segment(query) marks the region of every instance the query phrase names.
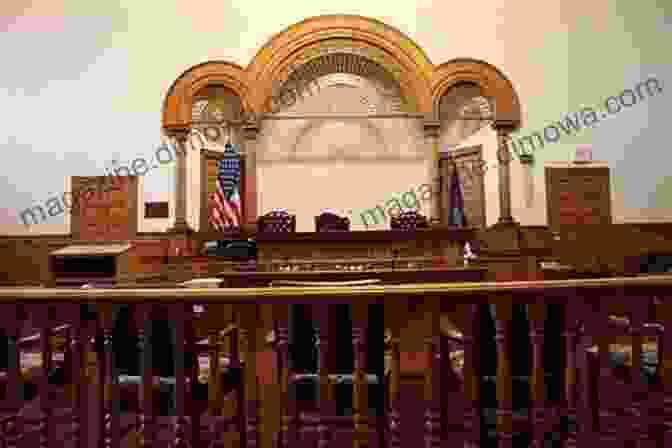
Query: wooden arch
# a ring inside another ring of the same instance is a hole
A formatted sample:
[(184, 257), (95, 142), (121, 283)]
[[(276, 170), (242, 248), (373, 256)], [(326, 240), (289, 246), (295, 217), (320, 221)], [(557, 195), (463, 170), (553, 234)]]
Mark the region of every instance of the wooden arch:
[(228, 87), (238, 95), (244, 111), (259, 114), (265, 112), (278, 81), (287, 77), (291, 68), (304, 62), (323, 45), (352, 45), (364, 50), (368, 49), (376, 62), (384, 66), (398, 81), (404, 96), (411, 100), (414, 111), (434, 120), (438, 120), (438, 107), (440, 99), (450, 88), (462, 82), (473, 82), (481, 88), (484, 95), (494, 101), (495, 121), (509, 124), (515, 128), (520, 126), (521, 116), (519, 101), (512, 84), (497, 68), (485, 62), (472, 59), (455, 59), (435, 67), (423, 50), (402, 32), (375, 19), (354, 15), (323, 15), (306, 19), (273, 36), (258, 52), (246, 68), (226, 61), (212, 61), (194, 66), (180, 75), (170, 88), (164, 101), (162, 113), (162, 128), (168, 131), (172, 129), (185, 129), (190, 126), (193, 96), (203, 87), (216, 84)]
[(432, 79), (432, 93), (434, 118), (438, 120), (439, 112), (439, 104), (443, 95), (454, 86), (464, 82), (475, 83), (481, 90), (482, 94), (493, 102), (494, 106), (495, 122), (507, 123), (515, 128), (519, 127), (521, 123), (521, 114), (519, 100), (511, 82), (495, 67), (483, 61), (467, 58), (459, 58), (444, 63), (435, 68)]

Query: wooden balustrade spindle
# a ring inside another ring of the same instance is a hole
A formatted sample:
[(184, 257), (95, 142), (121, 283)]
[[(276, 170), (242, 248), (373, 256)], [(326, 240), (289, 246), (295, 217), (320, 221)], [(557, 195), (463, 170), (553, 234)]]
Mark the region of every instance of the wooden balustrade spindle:
[(20, 364), (20, 355), (19, 340), (23, 323), (24, 314), (22, 306), (15, 304), (2, 304), (0, 308), (0, 322), (7, 338), (7, 379), (4, 402), (0, 401), (1, 408), (9, 413), (13, 418), (7, 420), (3, 426), (1, 435), (3, 436), (7, 448), (16, 448), (21, 446), (24, 435), (23, 430), (23, 418), (18, 414), (23, 404), (22, 378)]
[(400, 304), (395, 301), (390, 301), (384, 304), (385, 322), (385, 327), (389, 329), (390, 333), (390, 341), (389, 339), (390, 353), (389, 391), (388, 414), (388, 444), (389, 448), (401, 448), (400, 425), (400, 335), (401, 308)]
[[(191, 359), (189, 351), (193, 349), (191, 341), (188, 339), (191, 333), (186, 327), (190, 326), (192, 314), (192, 306), (184, 303), (179, 303), (172, 306), (173, 321), (175, 326), (175, 339), (174, 343), (175, 351), (175, 412), (174, 435), (173, 448), (186, 448), (192, 446), (193, 441), (189, 442), (186, 439), (187, 432), (186, 428), (188, 424), (185, 411), (186, 385), (185, 364)], [(191, 373), (191, 361), (189, 365)]]
[(510, 341), (510, 329), (512, 314), (512, 310), (511, 297), (501, 296), (496, 303), (495, 315), (496, 319), (496, 327), (497, 365), (496, 389), (497, 399), (497, 421), (496, 423), (499, 442), (498, 443), (499, 448), (512, 448), (512, 435), (513, 431), (512, 422), (512, 387), (511, 364)]
[(425, 327), (429, 333), (425, 338), (426, 354), (428, 359), (427, 366), (427, 372), (425, 380), (425, 401), (426, 405), (425, 418), (425, 448), (435, 448), (440, 447), (441, 443), (442, 414), (441, 403), (442, 357), (446, 355), (440, 352), (442, 347), (441, 340), (440, 316), (441, 312), (439, 298), (431, 298), (426, 302), (425, 319)]
[(220, 416), (222, 410), (218, 402), (219, 391), (221, 386), (220, 375), (220, 356), (218, 330), (216, 327), (209, 327), (208, 332), (209, 358), (208, 396), (208, 409), (211, 416)]
[(138, 413), (137, 430), (137, 434), (140, 445), (146, 448), (151, 448), (154, 443), (154, 418), (153, 395), (153, 348), (152, 333), (153, 329), (152, 314), (152, 305), (147, 304), (136, 305), (135, 314), (136, 318), (139, 343), (139, 353), (142, 379), (141, 384), (139, 401), (141, 405)]
[(90, 336), (88, 330), (88, 323), (84, 317), (82, 307), (78, 304), (68, 307), (72, 317), (71, 323), (71, 333), (72, 338), (69, 342), (69, 357), (70, 387), (72, 387), (72, 431), (73, 443), (76, 448), (85, 448), (88, 441), (86, 428), (87, 408), (88, 402), (87, 398), (86, 373), (86, 346)]
[(318, 353), (319, 395), (319, 408), (318, 437), (318, 448), (328, 448), (331, 438), (331, 429), (328, 424), (327, 421), (336, 414), (334, 406), (334, 401), (332, 391), (332, 385), (329, 379), (329, 354), (331, 329), (329, 315), (329, 304), (321, 304), (313, 307), (313, 314), (316, 318), (317, 324), (315, 329), (316, 333), (316, 342)]
[[(632, 381), (631, 385), (632, 389), (632, 401), (628, 412), (632, 419), (633, 428), (632, 429), (633, 439), (638, 444), (640, 448), (647, 448), (651, 446), (653, 441), (649, 429), (649, 413), (645, 405), (647, 391), (647, 387), (641, 378), (641, 364), (644, 323), (645, 318), (648, 313), (648, 309), (635, 306), (630, 318), (629, 332), (631, 337), (632, 349), (632, 362), (630, 373)], [(644, 297), (640, 300), (645, 301)]]
[(534, 448), (543, 448), (545, 440), (546, 406), (545, 388), (544, 365), (543, 359), (544, 351), (544, 335), (545, 313), (546, 309), (543, 303), (528, 304), (528, 316), (530, 328), (529, 336), (532, 347), (532, 370), (530, 378), (530, 392), (531, 404), (529, 417), (531, 430), (532, 430), (531, 445)]
[(244, 433), (245, 446), (248, 448), (256, 448), (258, 441), (258, 432), (262, 432), (261, 423), (260, 408), (258, 404), (258, 382), (256, 369), (257, 342), (258, 304), (250, 304), (244, 306), (241, 311), (241, 329), (240, 333), (241, 351), (245, 357), (244, 380), (244, 398), (241, 403), (243, 408), (243, 412), (245, 424), (244, 427), (245, 435)]
[[(564, 409), (563, 416), (566, 420), (571, 416), (576, 416), (576, 382), (577, 378), (576, 371), (576, 354), (578, 330), (579, 323), (576, 318), (575, 309), (568, 303), (562, 306), (564, 315), (563, 324), (564, 330), (562, 334), (564, 339), (565, 351), (564, 393)], [(571, 427), (564, 438), (564, 448), (576, 448), (576, 430)]]
[(101, 407), (103, 418), (102, 432), (103, 446), (106, 448), (118, 448), (120, 441), (120, 424), (119, 389), (118, 385), (119, 375), (114, 354), (113, 326), (115, 314), (115, 306), (110, 304), (98, 304), (97, 306), (100, 311), (100, 321), (103, 341), (103, 355), (104, 359), (101, 371), (103, 391), (103, 396), (101, 402)]
[(40, 345), (42, 360), (42, 372), (40, 380), (40, 405), (42, 414), (40, 418), (39, 429), (39, 442), (40, 448), (48, 448), (52, 443), (51, 432), (51, 411), (53, 394), (48, 379), (52, 364), (52, 355), (51, 332), (52, 324), (51, 320), (53, 308), (51, 304), (47, 304), (38, 309), (34, 314), (39, 322), (41, 336)]
[(466, 442), (467, 446), (480, 446), (481, 432), (480, 403), (480, 387), (481, 383), (480, 376), (480, 312), (479, 305), (471, 303), (463, 306), (464, 320), (464, 332), (463, 336), (464, 352), (464, 362), (463, 367), (465, 402), (465, 410), (464, 421), (466, 436)]
[[(583, 317), (582, 329), (579, 331), (577, 349), (577, 360), (576, 364), (577, 370), (580, 374), (580, 386), (576, 404), (577, 409), (576, 413), (577, 429), (576, 441), (578, 446), (584, 446), (586, 442), (589, 442), (596, 426), (591, 407), (591, 401), (590, 397), (592, 393), (589, 363), (589, 358), (590, 354), (588, 349), (592, 346), (591, 331), (595, 331), (596, 327), (599, 328), (599, 321), (595, 316), (589, 304), (584, 304), (575, 311), (582, 313)], [(586, 300), (583, 296), (571, 297), (575, 300)]]
[(276, 329), (276, 338), (275, 351), (277, 386), (279, 390), (279, 410), (281, 425), (278, 443), (280, 448), (287, 448), (296, 446), (296, 438), (295, 423), (292, 419), (293, 415), (290, 411), (290, 407), (295, 406), (295, 401), (289, 397), (289, 380), (291, 372), (289, 361), (289, 326), (288, 318), (289, 306), (284, 304), (279, 304), (274, 306), (273, 310)]
[(357, 448), (369, 446), (367, 440), (368, 438), (368, 388), (366, 358), (366, 331), (368, 324), (368, 303), (355, 301), (351, 306), (352, 310), (352, 339), (354, 368), (353, 375), (353, 447)]
[(664, 301), (658, 305), (658, 320), (664, 323), (663, 335), (660, 342), (658, 357), (659, 368), (660, 370), (659, 376), (663, 393), (663, 408), (662, 417), (663, 421), (662, 436), (662, 446), (667, 447), (672, 446), (672, 323), (672, 302), (670, 302), (671, 297), (664, 297)]

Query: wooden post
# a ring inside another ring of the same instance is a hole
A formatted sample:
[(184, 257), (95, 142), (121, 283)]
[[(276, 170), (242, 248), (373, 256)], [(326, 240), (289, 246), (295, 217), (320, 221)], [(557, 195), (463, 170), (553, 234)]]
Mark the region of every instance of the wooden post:
[(115, 356), (114, 355), (114, 343), (112, 333), (115, 314), (115, 305), (108, 303), (98, 303), (97, 308), (99, 312), (100, 325), (102, 336), (103, 350), (101, 363), (102, 367), (99, 372), (100, 386), (102, 389), (101, 411), (102, 421), (101, 430), (102, 436), (102, 445), (106, 448), (117, 447), (120, 440), (119, 404), (118, 375)]
[[(563, 334), (565, 349), (564, 395), (563, 413), (566, 420), (571, 416), (576, 416), (576, 355), (578, 327), (579, 323), (577, 317), (576, 309), (568, 301), (562, 305), (563, 313)], [(577, 444), (576, 439), (577, 435), (576, 430), (569, 430), (564, 439), (564, 448), (576, 448)], [(573, 297), (568, 294), (569, 299)]]
[(316, 331), (318, 354), (319, 378), (319, 411), (318, 434), (318, 448), (328, 448), (331, 438), (331, 429), (327, 422), (336, 414), (334, 405), (335, 403), (329, 376), (330, 372), (329, 357), (331, 329), (328, 304), (320, 304), (313, 306), (312, 310), (317, 322)]
[(138, 342), (142, 381), (141, 383), (139, 400), (140, 406), (137, 423), (137, 438), (140, 445), (149, 448), (153, 447), (155, 431), (154, 424), (153, 389), (153, 359), (152, 334), (153, 330), (152, 317), (152, 304), (141, 304), (135, 306), (134, 313), (138, 335)]
[(427, 362), (427, 369), (425, 379), (425, 401), (426, 405), (425, 418), (425, 448), (437, 448), (441, 446), (442, 411), (441, 406), (441, 389), (442, 371), (441, 366), (442, 356), (446, 356), (441, 351), (441, 332), (440, 325), (441, 305), (440, 298), (430, 297), (425, 300), (425, 327), (428, 333), (425, 338)]
[(512, 422), (512, 387), (511, 364), (510, 341), (510, 329), (512, 314), (512, 309), (511, 294), (497, 296), (495, 315), (496, 320), (497, 370), (497, 378), (496, 389), (498, 406), (496, 411), (497, 417), (497, 432), (499, 440), (498, 444), (499, 448), (512, 448), (512, 435), (513, 431)]
[(22, 377), (20, 366), (20, 351), (18, 343), (23, 325), (23, 307), (15, 303), (6, 302), (0, 306), (0, 323), (5, 332), (8, 350), (7, 377), (5, 400), (0, 402), (1, 407), (15, 417), (6, 421), (1, 429), (7, 448), (15, 448), (22, 446), (23, 432), (23, 418), (18, 414), (23, 404)]
[(663, 401), (663, 423), (662, 446), (672, 446), (672, 325), (669, 324), (672, 322), (672, 304), (669, 296), (662, 299), (666, 301), (657, 306), (658, 320), (664, 323), (664, 331), (658, 354), (659, 358), (659, 367), (660, 371), (659, 376), (662, 387)]
[(290, 410), (292, 403), (295, 407), (295, 401), (289, 395), (289, 379), (291, 374), (289, 362), (288, 336), (289, 334), (289, 305), (283, 304), (276, 304), (273, 309), (276, 331), (275, 359), (276, 363), (276, 373), (277, 387), (279, 391), (279, 415), (281, 423), (278, 445), (281, 448), (288, 448), (296, 446), (296, 422), (292, 420), (293, 415)]
[(369, 434), (368, 427), (368, 388), (366, 358), (366, 331), (368, 324), (368, 303), (365, 301), (353, 301), (351, 306), (352, 308), (352, 340), (354, 360), (353, 383), (353, 444), (354, 448), (369, 446), (368, 439)]
[(262, 427), (261, 416), (259, 412), (258, 399), (258, 384), (256, 368), (257, 342), (258, 304), (246, 304), (240, 306), (240, 339), (241, 351), (244, 355), (245, 359), (244, 375), (244, 398), (241, 403), (245, 423), (243, 436), (245, 448), (256, 448), (258, 443), (258, 433), (263, 431)]
[(190, 339), (191, 333), (190, 329), (192, 317), (192, 305), (182, 302), (171, 306), (172, 317), (175, 327), (175, 339), (174, 344), (175, 354), (174, 358), (175, 366), (175, 410), (174, 437), (173, 448), (185, 448), (193, 446), (194, 441), (186, 441), (187, 430), (186, 429), (187, 424), (185, 400), (186, 394), (186, 384), (185, 367), (186, 361), (191, 359), (189, 351), (193, 349), (193, 345)]
[(48, 448), (52, 440), (52, 427), (51, 423), (52, 401), (52, 393), (48, 378), (52, 363), (52, 351), (51, 336), (53, 304), (42, 304), (34, 307), (31, 313), (36, 319), (40, 328), (41, 337), (40, 341), (42, 361), (42, 369), (41, 380), (39, 388), (41, 408), (42, 414), (39, 427), (40, 439), (39, 444), (40, 448)]
[(464, 362), (463, 367), (465, 402), (466, 402), (464, 419), (465, 423), (466, 440), (467, 446), (480, 446), (480, 434), (481, 430), (480, 411), (480, 335), (479, 303), (470, 303), (463, 306), (464, 322), (464, 332), (463, 336), (464, 346)]
[(530, 397), (532, 406), (530, 408), (530, 425), (532, 432), (532, 442), (531, 446), (534, 448), (543, 448), (545, 439), (546, 407), (544, 365), (543, 359), (544, 351), (544, 330), (546, 305), (543, 303), (532, 303), (527, 306), (530, 329), (529, 335), (532, 348), (532, 369), (530, 379)]
[(390, 350), (389, 392), (388, 410), (387, 408), (389, 433), (388, 444), (389, 448), (401, 448), (400, 427), (400, 329), (403, 317), (401, 304), (397, 301), (388, 301), (384, 304), (385, 326), (390, 332), (390, 338), (389, 342)]

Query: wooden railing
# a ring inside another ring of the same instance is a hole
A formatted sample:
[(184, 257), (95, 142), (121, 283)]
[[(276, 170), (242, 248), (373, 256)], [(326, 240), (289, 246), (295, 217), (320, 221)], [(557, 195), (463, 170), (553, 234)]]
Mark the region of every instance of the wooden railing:
[[(255, 447), (342, 446), (345, 438), (358, 447), (409, 446), (423, 436), (426, 447), (488, 446), (489, 413), (495, 412), (496, 438), (500, 447), (525, 446), (543, 447), (546, 439), (562, 437), (562, 446), (615, 446), (672, 447), (672, 276), (507, 283), (375, 285), (352, 287), (126, 290), (15, 289), (0, 290), (0, 324), (9, 342), (1, 400), (0, 447), (166, 446), (159, 441), (169, 435), (172, 447), (209, 447), (216, 439), (233, 446)], [(319, 371), (315, 377), (319, 391), (313, 410), (301, 408), (290, 392), (294, 381), (300, 378), (288, 362), (288, 304), (309, 304), (318, 330)], [(343, 379), (330, 370), (329, 353), (335, 344), (329, 314), (335, 304), (350, 304), (352, 320), (351, 342), (354, 360), (351, 415), (336, 415), (333, 384)], [(120, 382), (113, 349), (132, 352), (128, 347), (114, 347), (113, 326), (115, 307), (124, 304), (130, 309), (142, 361), (136, 412), (120, 412), (120, 396), (128, 385)], [(152, 319), (158, 309), (167, 309), (175, 332), (174, 411), (171, 416), (156, 415), (157, 372), (153, 368)], [(40, 329), (41, 374), (34, 377), (39, 387), (38, 430), (31, 429), (20, 385), (27, 381), (21, 371), (19, 341), (27, 327)], [(419, 336), (406, 330), (417, 315), (424, 317), (424, 394), (401, 396), (403, 341)], [(365, 355), (370, 309), (383, 311), (389, 360), (385, 376), (372, 382)], [(65, 373), (71, 393), (58, 400), (59, 386), (48, 381), (53, 365), (51, 337), (54, 327), (67, 324)], [(367, 390), (376, 381), (385, 385), (384, 412), (372, 415)], [(612, 343), (631, 345), (629, 368), (609, 365)], [(643, 348), (656, 346), (657, 366), (646, 382), (641, 379)], [(210, 351), (208, 387), (198, 381), (198, 352)], [(493, 341), (489, 341), (482, 319), (488, 315), (488, 304), (495, 304)], [(496, 397), (488, 396), (487, 377), (486, 364), (495, 365)], [(448, 337), (442, 329), (441, 316), (449, 316), (460, 331)], [(238, 380), (218, 375), (220, 360), (228, 359), (228, 371), (239, 371)], [(87, 372), (87, 353), (97, 354), (96, 373)], [(530, 343), (522, 346), (514, 336), (522, 332)], [(519, 366), (528, 363), (530, 368), (521, 374)], [(272, 365), (264, 357), (272, 349)], [(220, 344), (221, 337), (229, 341), (226, 348)], [(513, 388), (526, 383), (528, 391)], [(207, 387), (207, 400), (199, 394)], [(414, 416), (424, 413), (422, 424)], [(526, 319), (518, 321), (522, 308)]]

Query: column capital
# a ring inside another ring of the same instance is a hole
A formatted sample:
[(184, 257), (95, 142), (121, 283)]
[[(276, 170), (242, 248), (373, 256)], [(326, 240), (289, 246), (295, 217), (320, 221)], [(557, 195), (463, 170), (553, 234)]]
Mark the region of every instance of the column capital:
[(180, 142), (185, 142), (188, 137), (190, 132), (191, 132), (189, 128), (181, 126), (177, 127), (164, 127), (164, 131), (169, 137), (177, 139)]
[(258, 123), (254, 122), (250, 122), (244, 124), (242, 128), (243, 134), (245, 140), (255, 140), (258, 136), (260, 129)]
[(518, 123), (514, 121), (506, 120), (496, 120), (491, 123), (491, 128), (501, 135), (501, 134), (508, 135), (512, 131), (518, 127)]
[(439, 120), (424, 119), (423, 124), (423, 129), (426, 137), (438, 137), (440, 133), (441, 123)]

